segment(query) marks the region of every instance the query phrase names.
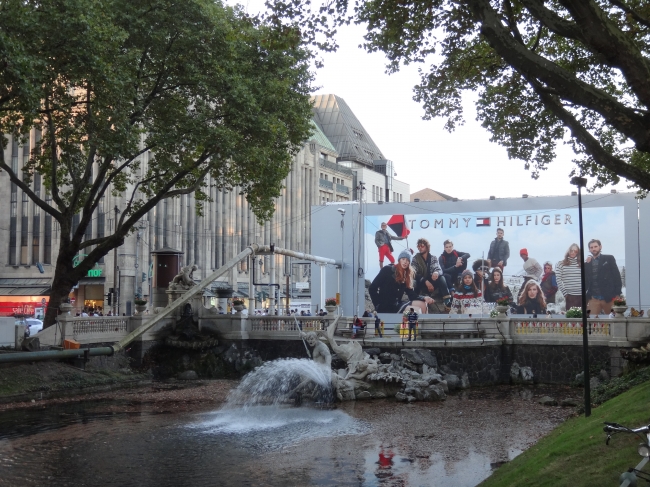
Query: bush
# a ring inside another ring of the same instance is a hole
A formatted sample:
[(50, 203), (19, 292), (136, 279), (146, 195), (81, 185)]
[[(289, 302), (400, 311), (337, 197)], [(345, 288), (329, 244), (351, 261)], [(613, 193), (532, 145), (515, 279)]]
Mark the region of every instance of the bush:
[(336, 306), (337, 304), (336, 299), (334, 298), (327, 298), (325, 301), (325, 306)]
[(567, 309), (566, 316), (568, 318), (582, 318), (582, 309), (577, 307), (573, 307), (568, 310)]

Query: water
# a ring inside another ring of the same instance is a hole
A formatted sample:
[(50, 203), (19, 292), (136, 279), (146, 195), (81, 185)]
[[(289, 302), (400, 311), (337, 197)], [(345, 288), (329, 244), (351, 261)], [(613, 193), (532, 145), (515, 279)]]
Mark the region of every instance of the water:
[[(282, 399), (290, 389), (261, 389), (263, 400), (255, 400), (251, 382), (244, 380), (222, 408), (208, 407), (188, 412), (177, 412), (178, 403), (138, 404), (137, 400), (126, 402), (87, 402), (43, 409), (3, 413), (0, 417), (0, 485), (17, 486), (194, 486), (358, 486), (371, 487), (452, 485), (460, 487), (476, 485), (490, 474), (495, 465), (513, 458), (562, 419), (563, 409), (541, 407), (527, 395), (505, 388), (479, 390), (453, 397), (442, 403), (419, 403), (408, 405), (386, 400), (339, 404), (338, 408), (295, 407)], [(295, 381), (287, 371), (304, 364), (282, 361), (287, 382)], [(259, 380), (270, 370), (260, 370)], [(546, 390), (534, 396), (550, 393)]]
[(332, 402), (331, 373), (329, 369), (311, 360), (303, 359), (281, 359), (265, 363), (244, 377), (239, 386), (231, 392), (224, 408), (229, 409), (241, 408), (246, 409), (264, 404), (271, 404), (277, 406), (287, 403), (296, 404), (301, 402), (304, 396), (320, 404), (327, 404)]

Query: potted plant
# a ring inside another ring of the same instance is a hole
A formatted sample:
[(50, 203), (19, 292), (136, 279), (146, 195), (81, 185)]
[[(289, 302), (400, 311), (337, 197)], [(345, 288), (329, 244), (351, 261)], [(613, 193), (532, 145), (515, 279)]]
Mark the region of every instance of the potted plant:
[(232, 303), (233, 307), (237, 312), (241, 312), (244, 308), (244, 301), (240, 299), (233, 299)]
[(614, 298), (613, 303), (612, 309), (614, 310), (616, 318), (623, 318), (624, 314), (627, 309), (627, 305), (625, 297), (621, 295), (621, 296)]
[(566, 315), (564, 315), (568, 318), (582, 318), (582, 308), (578, 307), (573, 307), (566, 311)]
[(509, 299), (507, 298), (502, 298), (497, 300), (496, 304), (496, 308), (499, 317), (502, 317), (506, 316), (506, 312), (508, 311), (510, 304)]
[(325, 309), (327, 310), (328, 314), (333, 314), (336, 309), (337, 303), (335, 298), (326, 298), (325, 303)]
[(148, 301), (145, 299), (141, 297), (136, 297), (134, 300), (135, 307), (136, 311), (136, 315), (142, 314), (146, 309), (147, 307)]

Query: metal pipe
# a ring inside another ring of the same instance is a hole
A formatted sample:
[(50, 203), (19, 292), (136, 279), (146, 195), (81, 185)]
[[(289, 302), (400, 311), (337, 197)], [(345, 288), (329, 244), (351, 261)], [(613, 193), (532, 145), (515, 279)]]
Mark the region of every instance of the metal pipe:
[(252, 244), (229, 261), (223, 266), (207, 277), (169, 305), (147, 322), (126, 336), (112, 347), (116, 353), (121, 350), (132, 341), (141, 335), (161, 321), (166, 318), (180, 306), (186, 303), (197, 294), (219, 277), (234, 267), (242, 260), (253, 253), (257, 252), (258, 245)]
[(320, 263), (334, 265), (341, 265), (341, 263), (336, 260), (312, 255), (287, 249), (275, 247), (272, 250), (270, 246), (258, 246), (257, 254), (269, 254), (273, 253), (280, 254)]
[(83, 357), (87, 352), (89, 356), (109, 356), (114, 354), (114, 348), (110, 347), (102, 347), (81, 349), (55, 350), (32, 352), (4, 353), (0, 355), (0, 363), (28, 362), (63, 359), (78, 358)]

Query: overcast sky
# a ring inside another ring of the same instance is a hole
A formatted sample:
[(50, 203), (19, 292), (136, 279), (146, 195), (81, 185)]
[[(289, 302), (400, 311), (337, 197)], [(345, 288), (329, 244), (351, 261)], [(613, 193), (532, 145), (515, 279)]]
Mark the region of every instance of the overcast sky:
[[(364, 26), (351, 25), (341, 28), (337, 38), (340, 48), (336, 53), (323, 54), (324, 67), (316, 71), (315, 94), (336, 94), (345, 100), (384, 155), (395, 163), (397, 179), (409, 184), (412, 193), (428, 187), (462, 199), (487, 198), (492, 195), (499, 197), (520, 197), (523, 193), (533, 196), (570, 194), (575, 188), (569, 184), (569, 174), (572, 169), (572, 153), (567, 146), (559, 146), (557, 159), (534, 181), (521, 161), (508, 159), (505, 149), (489, 141), (490, 135), (476, 120), (471, 94), (467, 98), (465, 105), (466, 124), (450, 134), (444, 128), (444, 120), (423, 121), (423, 108), (413, 100), (413, 86), (420, 81), (416, 66), (405, 67), (398, 73), (390, 75), (385, 73), (385, 56), (381, 53), (368, 53), (358, 47), (363, 40)], [(253, 14), (262, 2), (252, 0), (243, 3)], [(626, 184), (619, 184), (618, 191), (627, 191)], [(609, 192), (609, 188), (598, 190)]]

